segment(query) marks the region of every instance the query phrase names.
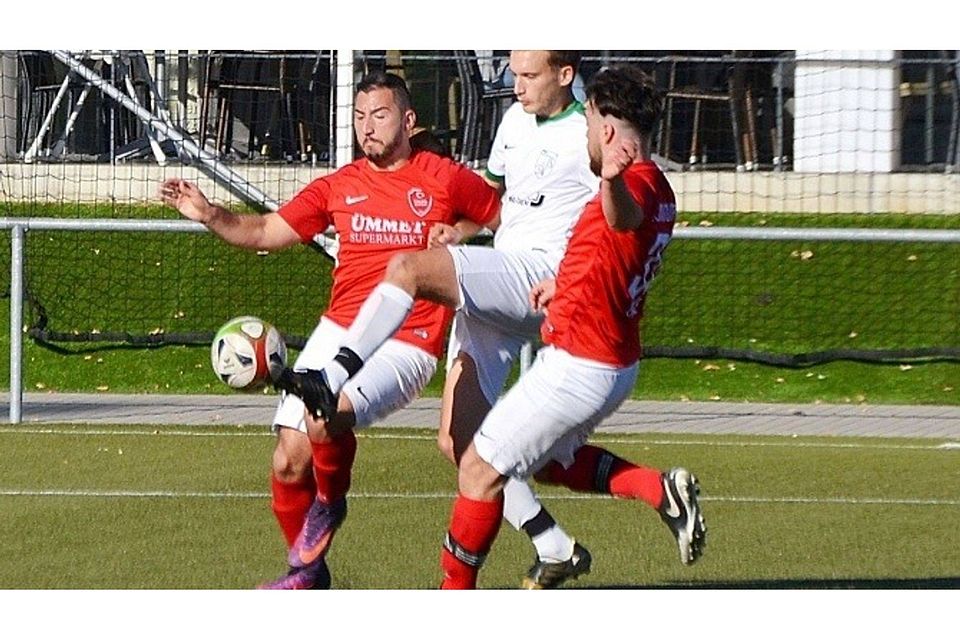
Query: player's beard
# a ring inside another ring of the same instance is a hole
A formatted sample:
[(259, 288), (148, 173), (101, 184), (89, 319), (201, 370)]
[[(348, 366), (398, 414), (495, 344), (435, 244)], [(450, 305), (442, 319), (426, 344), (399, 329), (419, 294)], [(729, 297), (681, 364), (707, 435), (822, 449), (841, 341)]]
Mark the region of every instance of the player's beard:
[(364, 152), (365, 156), (374, 164), (378, 164), (384, 161), (392, 158), (402, 141), (399, 136), (390, 141), (381, 143), (383, 145), (379, 149), (375, 148), (368, 151), (365, 144)]
[(591, 172), (598, 177), (602, 175), (602, 157), (599, 151), (595, 151), (588, 143), (588, 148), (589, 164)]

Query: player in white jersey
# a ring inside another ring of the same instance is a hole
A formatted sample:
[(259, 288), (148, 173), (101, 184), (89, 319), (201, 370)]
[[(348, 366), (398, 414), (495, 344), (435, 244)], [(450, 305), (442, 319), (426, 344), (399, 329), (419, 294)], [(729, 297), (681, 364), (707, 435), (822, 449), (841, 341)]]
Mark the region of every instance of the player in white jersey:
[[(591, 171), (586, 146), (586, 124), (582, 105), (574, 99), (571, 86), (579, 63), (579, 51), (512, 51), (509, 65), (516, 79), (514, 89), (518, 101), (506, 113), (496, 135), (486, 178), (502, 192), (501, 224), (496, 230), (493, 247), (458, 245), (465, 232), (474, 231), (466, 221), (453, 226), (438, 225), (431, 230), (431, 250), (407, 254), (390, 262), (383, 282), (375, 289), (350, 327), (339, 358), (321, 370), (297, 374), (308, 404), (321, 413), (337, 409), (323, 406), (323, 399), (334, 396), (359, 367), (345, 367), (342, 362), (361, 364), (400, 327), (407, 312), (395, 304), (402, 296), (439, 302), (457, 310), (448, 348), (448, 375), (444, 390), (439, 447), (456, 464), (483, 418), (496, 401), (522, 345), (538, 336), (542, 316), (530, 309), (526, 295), (538, 281), (555, 277), (569, 234), (585, 203), (597, 192), (599, 180)], [(589, 571), (591, 555), (556, 524), (524, 481), (507, 483), (504, 519), (528, 533), (537, 549), (537, 559), (522, 584), (528, 588), (548, 588)]]

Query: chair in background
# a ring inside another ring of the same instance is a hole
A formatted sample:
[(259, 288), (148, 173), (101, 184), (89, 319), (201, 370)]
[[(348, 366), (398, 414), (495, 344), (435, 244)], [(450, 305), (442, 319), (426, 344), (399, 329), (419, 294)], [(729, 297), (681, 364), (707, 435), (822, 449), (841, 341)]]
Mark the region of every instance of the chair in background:
[[(732, 62), (725, 65), (723, 84), (724, 88), (720, 90), (696, 84), (677, 85), (678, 66), (683, 59), (670, 60), (670, 67), (665, 94), (664, 112), (658, 133), (658, 154), (668, 159), (677, 153), (683, 153), (682, 161), (688, 162), (690, 169), (710, 162), (704, 127), (707, 117), (706, 112), (710, 105), (717, 105), (726, 116), (720, 123), (724, 131), (718, 138), (719, 143), (729, 145), (732, 149), (732, 156), (735, 167), (740, 170), (757, 168), (759, 161), (755, 96), (752, 88), (745, 82), (743, 65)], [(689, 130), (689, 143), (683, 150), (674, 152), (674, 137), (677, 132), (677, 120), (681, 113), (689, 116), (689, 124), (681, 129)]]
[(514, 97), (513, 89), (484, 81), (478, 64), (476, 52), (472, 50), (454, 50), (460, 87), (459, 131), (456, 156), (460, 161), (474, 167), (478, 166), (480, 159), (486, 156), (492, 142), (493, 134), (505, 108), (505, 103)]
[(201, 146), (211, 142), (216, 154), (221, 157), (235, 156), (239, 157), (284, 160), (306, 157), (312, 149), (311, 122), (299, 116), (300, 102), (297, 93), (301, 81), (302, 61), (272, 52), (245, 52), (239, 53), (214, 53), (207, 61), (203, 75), (199, 132)]

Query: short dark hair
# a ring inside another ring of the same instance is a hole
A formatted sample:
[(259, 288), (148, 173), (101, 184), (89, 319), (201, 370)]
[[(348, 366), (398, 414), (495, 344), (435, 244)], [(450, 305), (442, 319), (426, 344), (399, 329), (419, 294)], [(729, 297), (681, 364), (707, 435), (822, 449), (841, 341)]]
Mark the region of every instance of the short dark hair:
[(375, 71), (364, 75), (360, 82), (356, 86), (356, 93), (365, 93), (375, 89), (385, 88), (391, 90), (395, 100), (400, 109), (404, 111), (412, 108), (412, 100), (407, 86), (404, 80), (399, 76), (395, 74), (381, 71)]
[(577, 50), (548, 50), (548, 64), (555, 69), (559, 69), (565, 66), (571, 66), (575, 73), (578, 71), (581, 60), (581, 52)]
[(642, 135), (651, 134), (662, 112), (664, 99), (655, 86), (652, 77), (635, 65), (621, 64), (603, 68), (596, 73), (585, 88), (586, 98), (601, 115), (610, 115), (628, 122)]

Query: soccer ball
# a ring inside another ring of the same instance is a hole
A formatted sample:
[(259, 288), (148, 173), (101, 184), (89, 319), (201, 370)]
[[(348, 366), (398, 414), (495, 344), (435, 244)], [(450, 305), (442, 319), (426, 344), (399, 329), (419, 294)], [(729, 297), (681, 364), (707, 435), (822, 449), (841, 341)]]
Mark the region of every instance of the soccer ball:
[(251, 316), (242, 316), (231, 319), (218, 330), (211, 346), (211, 359), (214, 372), (224, 383), (235, 389), (247, 391), (257, 389), (279, 376), (286, 363), (286, 345), (276, 328), (261, 319)]

